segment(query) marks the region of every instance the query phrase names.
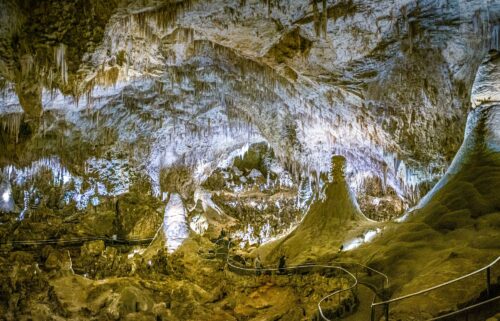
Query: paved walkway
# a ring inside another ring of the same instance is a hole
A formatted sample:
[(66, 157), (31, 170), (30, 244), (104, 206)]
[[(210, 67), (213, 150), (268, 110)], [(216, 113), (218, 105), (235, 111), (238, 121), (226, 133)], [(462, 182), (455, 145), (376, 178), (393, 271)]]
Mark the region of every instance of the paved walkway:
[(355, 312), (348, 316), (341, 319), (342, 320), (353, 321), (357, 321), (370, 320), (371, 306), (374, 294), (372, 290), (368, 287), (362, 284), (358, 284), (358, 291), (357, 295), (359, 300), (359, 304)]

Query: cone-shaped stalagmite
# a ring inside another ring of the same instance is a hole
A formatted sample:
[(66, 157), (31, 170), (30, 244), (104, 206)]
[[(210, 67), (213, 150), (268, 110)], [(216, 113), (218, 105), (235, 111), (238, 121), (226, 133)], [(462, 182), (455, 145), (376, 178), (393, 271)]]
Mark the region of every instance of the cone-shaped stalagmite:
[(338, 227), (338, 225), (349, 221), (366, 220), (366, 218), (361, 212), (356, 200), (345, 179), (345, 169), (346, 161), (343, 156), (332, 156), (332, 171), (333, 181), (325, 186), (325, 198), (313, 204), (307, 216), (304, 218), (304, 223), (322, 218), (316, 222), (321, 222), (324, 227)]
[(324, 191), (324, 197), (313, 203), (310, 209), (301, 223), (291, 234), (273, 244), (268, 245), (273, 248), (267, 258), (269, 260), (274, 260), (278, 253), (284, 252), (292, 258), (308, 252), (315, 253), (320, 253), (322, 248), (325, 249), (338, 248), (342, 243), (349, 231), (365, 223), (371, 222), (363, 214), (360, 210), (355, 198), (346, 181), (345, 176), (345, 167), (346, 161), (343, 156), (334, 156), (332, 159), (332, 171), (333, 181), (327, 184)]

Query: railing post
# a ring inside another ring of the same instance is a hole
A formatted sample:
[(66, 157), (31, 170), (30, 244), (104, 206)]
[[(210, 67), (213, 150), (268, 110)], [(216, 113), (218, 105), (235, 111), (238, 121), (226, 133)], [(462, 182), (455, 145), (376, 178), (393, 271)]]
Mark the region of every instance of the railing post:
[(486, 271), (486, 286), (487, 298), (490, 298), (491, 296), (491, 274), (490, 267), (488, 267)]
[(385, 321), (389, 321), (389, 303), (387, 303), (384, 305), (385, 311)]

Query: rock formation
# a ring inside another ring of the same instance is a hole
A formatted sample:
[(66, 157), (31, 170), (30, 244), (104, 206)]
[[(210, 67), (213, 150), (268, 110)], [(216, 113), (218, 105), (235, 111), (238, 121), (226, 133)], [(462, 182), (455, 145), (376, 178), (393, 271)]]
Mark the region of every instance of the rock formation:
[[(498, 194), (500, 187), (500, 102), (492, 99), (483, 102), (469, 113), (463, 143), (446, 173), (428, 194), (419, 203), (413, 210), (401, 217), (399, 224), (387, 227), (380, 237), (353, 254), (356, 258), (364, 256), (372, 266), (383, 269), (397, 285), (393, 289), (397, 294), (406, 293), (418, 288), (423, 288), (425, 284), (437, 284), (476, 269), (491, 262), (500, 254), (498, 228), (500, 201)], [(425, 306), (425, 316), (435, 315), (448, 309), (451, 302), (464, 302), (480, 295), (484, 288), (478, 283), (458, 283), (455, 288), (467, 287), (468, 291), (466, 297), (460, 292), (447, 287), (433, 295), (438, 295), (431, 304), (421, 297), (401, 302), (394, 307), (394, 317), (405, 318), (412, 314), (421, 313), (410, 307)], [(491, 92), (481, 91), (489, 97), (497, 97), (495, 86), (488, 86), (488, 79), (492, 79), (484, 70), (495, 72), (495, 68), (500, 62), (498, 52), (493, 52), (484, 60), (473, 88), (490, 88)], [(473, 94), (472, 101), (480, 101)]]
[(300, 255), (302, 260), (310, 254), (322, 256), (325, 252), (331, 252), (337, 249), (342, 250), (341, 246), (348, 235), (352, 235), (369, 226), (370, 222), (363, 214), (360, 210), (355, 198), (347, 183), (345, 176), (346, 159), (341, 156), (333, 156), (331, 163), (332, 182), (326, 184), (322, 193), (319, 197), (310, 207), (304, 218), (299, 224), (296, 229), (286, 236), (264, 247), (265, 252), (267, 247), (271, 247), (270, 252), (266, 257), (267, 261), (276, 261), (278, 256), (284, 254), (292, 259), (296, 259)]
[[(455, 277), (490, 261), (498, 252), (500, 58), (500, 2), (495, 0), (210, 0), (111, 0), (0, 0), (0, 315), (8, 320), (30, 319), (303, 320), (318, 318), (317, 303), (325, 292), (350, 286), (345, 275), (332, 273), (277, 277), (263, 272), (260, 278), (227, 273), (220, 255), (227, 252), (247, 270), (258, 252), (265, 267), (274, 265), (282, 254), (291, 262), (353, 260), (388, 273), (392, 284), (383, 294), (401, 295)], [(425, 319), (477, 298), (483, 281), (421, 301), (402, 304), (390, 312), (395, 319), (418, 313)], [(353, 302), (355, 293), (347, 291), (333, 305), (342, 306), (341, 300)]]

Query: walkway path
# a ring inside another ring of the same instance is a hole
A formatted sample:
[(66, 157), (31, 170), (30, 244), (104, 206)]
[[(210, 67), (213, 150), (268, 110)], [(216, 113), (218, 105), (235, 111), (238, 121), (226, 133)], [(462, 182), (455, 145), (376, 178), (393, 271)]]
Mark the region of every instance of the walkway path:
[(373, 299), (374, 293), (371, 288), (363, 284), (359, 284), (357, 288), (357, 295), (359, 302), (358, 306), (354, 313), (341, 319), (343, 320), (350, 321), (355, 321), (370, 320), (371, 314), (371, 304)]
[[(362, 275), (366, 275), (370, 278), (376, 275), (382, 278), (380, 283), (384, 289), (388, 284), (387, 276), (380, 272), (373, 269), (357, 263), (350, 263), (334, 262), (335, 265), (313, 264), (290, 266), (285, 267), (287, 274), (325, 273), (331, 275), (341, 275), (349, 280), (349, 286), (346, 288), (337, 289), (321, 299), (318, 304), (319, 320), (330, 320), (335, 317), (337, 308), (322, 310), (322, 304), (332, 300), (341, 304), (340, 309), (346, 309), (349, 301), (344, 301), (343, 294), (348, 291), (354, 291), (359, 290), (358, 297), (359, 295), (360, 304), (349, 320), (369, 320), (371, 304), (373, 301), (373, 291), (366, 286), (358, 284), (358, 276)], [(243, 266), (233, 261), (230, 255), (231, 242), (227, 242), (227, 252), (223, 253), (217, 250), (214, 252), (218, 253), (214, 257), (220, 256), (225, 258), (229, 271), (242, 275), (255, 275), (255, 268)], [(260, 273), (269, 273), (274, 274), (278, 273), (278, 268), (262, 268)]]

